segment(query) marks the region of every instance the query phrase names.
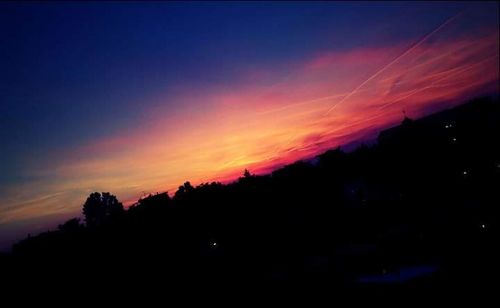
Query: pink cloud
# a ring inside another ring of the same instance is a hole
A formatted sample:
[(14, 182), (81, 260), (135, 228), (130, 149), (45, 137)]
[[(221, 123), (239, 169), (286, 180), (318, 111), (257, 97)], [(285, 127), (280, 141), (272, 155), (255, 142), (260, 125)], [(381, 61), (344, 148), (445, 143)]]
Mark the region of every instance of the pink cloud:
[[(90, 190), (111, 191), (128, 204), (138, 199), (143, 191), (152, 192), (167, 190), (174, 192), (181, 183), (189, 179), (194, 184), (211, 180), (229, 181), (238, 177), (245, 167), (256, 173), (269, 172), (278, 166), (315, 155), (330, 148), (357, 140), (375, 137), (379, 130), (400, 122), (403, 108), (412, 116), (420, 116), (441, 106), (439, 101), (458, 102), (467, 97), (487, 91), (498, 91), (498, 30), (487, 33), (442, 38), (439, 34), (407, 52), (410, 42), (393, 46), (369, 47), (343, 51), (334, 50), (318, 52), (315, 56), (285, 68), (255, 68), (243, 73), (245, 82), (236, 82), (203, 89), (179, 87), (172, 98), (181, 106), (177, 111), (162, 107), (161, 101), (144, 116), (148, 120), (127, 132), (102, 138), (54, 155), (56, 161), (33, 166), (31, 171), (51, 175), (51, 183), (27, 188), (42, 197), (54, 191), (69, 192), (64, 199), (76, 198), (69, 206), (77, 213), (82, 200)], [(25, 196), (24, 210), (8, 211), (0, 214), (13, 220), (28, 216), (46, 215), (48, 208), (51, 214), (67, 213), (68, 208), (62, 209), (45, 204), (43, 208), (34, 206), (28, 201), (38, 196)]]

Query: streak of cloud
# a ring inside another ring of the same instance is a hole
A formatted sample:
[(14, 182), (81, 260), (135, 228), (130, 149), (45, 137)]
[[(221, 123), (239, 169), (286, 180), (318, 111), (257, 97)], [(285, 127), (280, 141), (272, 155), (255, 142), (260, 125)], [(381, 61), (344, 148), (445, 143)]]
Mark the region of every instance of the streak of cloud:
[(380, 75), (387, 69), (402, 58), (410, 53), (426, 41), (436, 33), (442, 29), (448, 24), (460, 16), (463, 13), (461, 12), (449, 18), (418, 41), (393, 60), (376, 72), (367, 79), (360, 84), (327, 111), (324, 115), (327, 115), (334, 109), (348, 99), (354, 94), (362, 87), (369, 82)]

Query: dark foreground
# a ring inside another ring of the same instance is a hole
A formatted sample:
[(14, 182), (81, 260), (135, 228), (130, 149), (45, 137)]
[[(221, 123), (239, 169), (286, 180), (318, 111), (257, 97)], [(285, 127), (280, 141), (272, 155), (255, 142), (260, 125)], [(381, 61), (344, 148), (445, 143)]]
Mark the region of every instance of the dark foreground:
[(60, 226), (59, 230), (28, 238), (15, 245), (11, 254), (2, 256), (0, 265), (2, 282), (15, 289), (76, 289), (88, 295), (113, 294), (110, 290), (120, 290), (121, 294), (146, 294), (167, 299), (180, 288), (192, 295), (201, 291), (209, 293), (209, 303), (234, 294), (244, 293), (251, 297), (267, 292), (290, 299), (303, 293), (314, 294), (315, 298), (361, 300), (392, 298), (440, 297), (486, 299), (498, 288), (498, 207), (500, 203), (500, 109), (498, 100), (480, 99), (414, 122), (406, 118), (401, 126), (381, 133), (377, 145), (345, 153), (339, 149), (328, 151), (310, 162), (297, 162), (266, 176), (255, 176), (248, 173), (233, 184), (208, 183), (194, 188), (186, 182), (172, 198), (164, 193), (140, 200), (132, 209), (88, 214), (86, 226), (74, 220)]

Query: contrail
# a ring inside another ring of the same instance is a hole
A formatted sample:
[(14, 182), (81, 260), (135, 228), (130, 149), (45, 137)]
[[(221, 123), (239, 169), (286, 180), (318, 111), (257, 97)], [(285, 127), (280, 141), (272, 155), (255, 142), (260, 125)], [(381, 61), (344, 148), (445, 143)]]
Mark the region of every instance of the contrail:
[(293, 103), (280, 107), (273, 109), (272, 109), (257, 113), (257, 115), (259, 115), (271, 113), (284, 110), (293, 107), (312, 103), (319, 102), (331, 99), (341, 97), (346, 95), (344, 94), (334, 94), (336, 95), (332, 95), (318, 98), (310, 100)]
[[(427, 89), (439, 86), (438, 83), (443, 80), (450, 78), (449, 74), (443, 77), (439, 78), (431, 83), (431, 84), (422, 88), (413, 90), (408, 93), (402, 97), (399, 98), (389, 103), (387, 103), (379, 107), (378, 110), (381, 110), (388, 106), (392, 105), (398, 102), (414, 95), (419, 92), (421, 92)], [(464, 67), (460, 67), (453, 69), (447, 71), (448, 73), (454, 71), (453, 78), (469, 70), (473, 69), (477, 66), (494, 59), (498, 57), (498, 55), (493, 56), (489, 57), (480, 61), (476, 63), (471, 64)]]
[[(277, 108), (277, 110), (266, 111), (265, 113), (285, 109), (292, 106), (305, 104), (317, 101), (325, 100), (334, 98), (340, 96), (344, 96), (341, 100), (329, 109), (324, 115), (325, 116), (327, 115), (340, 104), (342, 103), (358, 91), (367, 83), (371, 80), (379, 75), (388, 68), (400, 59), (410, 53), (433, 35), (455, 19), (459, 17), (463, 12), (462, 11), (446, 20), (440, 25), (422, 38), (397, 57), (374, 74), (366, 80), (359, 85), (353, 90), (349, 93), (345, 95), (336, 95), (328, 96), (304, 102), (301, 102), (282, 107), (283, 108)], [(285, 147), (292, 143), (295, 136), (296, 135), (292, 135), (282, 146), (266, 159), (267, 160), (271, 159), (275, 154)], [(383, 115), (379, 115), (374, 117), (375, 118)]]
[(362, 87), (371, 80), (379, 75), (389, 67), (400, 59), (405, 56), (419, 46), (433, 35), (439, 31), (448, 24), (455, 19), (460, 16), (463, 12), (461, 12), (451, 17), (444, 22), (432, 31), (426, 35), (412, 46), (405, 51), (366, 80), (359, 85), (343, 98), (336, 104), (329, 109), (325, 114), (325, 116), (329, 114), (332, 110), (349, 98), (354, 94)]

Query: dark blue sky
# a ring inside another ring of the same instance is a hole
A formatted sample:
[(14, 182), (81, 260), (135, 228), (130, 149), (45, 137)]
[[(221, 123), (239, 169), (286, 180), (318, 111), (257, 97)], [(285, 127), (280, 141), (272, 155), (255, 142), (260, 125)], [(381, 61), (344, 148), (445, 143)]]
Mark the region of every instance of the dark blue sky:
[[(200, 87), (236, 78), (238, 72), (246, 66), (293, 62), (321, 49), (351, 49), (361, 45), (372, 46), (419, 35), (429, 24), (434, 25), (465, 7), (467, 3), (420, 4), (416, 6), (406, 3), (288, 3), (161, 3), (110, 2), (106, 3), (50, 3), (0, 4), (1, 52), (0, 62), (1, 72), (0, 78), (2, 124), (9, 128), (8, 133), (3, 129), (2, 140), (18, 140), (23, 142), (2, 142), (2, 169), (7, 168), (4, 164), (29, 148), (42, 151), (49, 146), (65, 143), (77, 143), (120, 128), (137, 119), (137, 108), (168, 85), (183, 84)], [(419, 23), (408, 22), (408, 17), (419, 19)]]

